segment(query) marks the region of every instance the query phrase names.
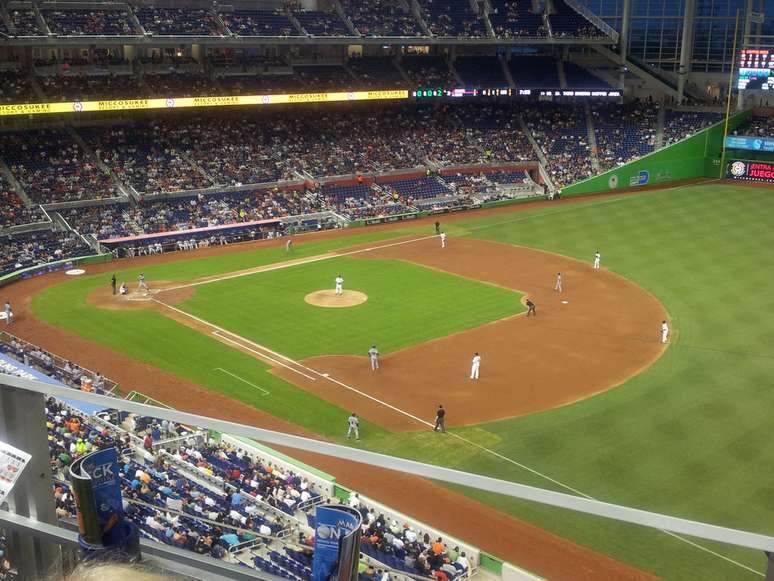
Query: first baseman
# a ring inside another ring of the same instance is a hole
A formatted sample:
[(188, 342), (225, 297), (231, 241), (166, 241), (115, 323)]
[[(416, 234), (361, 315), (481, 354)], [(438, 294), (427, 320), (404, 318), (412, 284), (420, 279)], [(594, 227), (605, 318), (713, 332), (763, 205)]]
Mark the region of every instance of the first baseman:
[(353, 433), (355, 436), (356, 440), (359, 440), (359, 421), (355, 413), (353, 412), (348, 419), (348, 428), (347, 439), (350, 439)]
[(338, 295), (342, 295), (343, 293), (343, 284), (344, 280), (341, 274), (340, 274), (336, 277), (335, 282), (335, 294)]
[(471, 366), (470, 379), (479, 380), (479, 372), (481, 360), (481, 357), (478, 352), (475, 352), (471, 362)]

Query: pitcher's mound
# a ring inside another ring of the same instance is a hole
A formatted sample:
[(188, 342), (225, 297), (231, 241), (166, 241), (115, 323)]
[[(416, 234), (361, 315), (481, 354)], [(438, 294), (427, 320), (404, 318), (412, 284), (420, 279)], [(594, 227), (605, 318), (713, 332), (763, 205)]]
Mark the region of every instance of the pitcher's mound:
[(318, 307), (336, 308), (356, 306), (365, 302), (368, 298), (366, 294), (358, 291), (346, 290), (340, 295), (336, 295), (335, 290), (329, 289), (311, 292), (305, 296), (305, 302)]

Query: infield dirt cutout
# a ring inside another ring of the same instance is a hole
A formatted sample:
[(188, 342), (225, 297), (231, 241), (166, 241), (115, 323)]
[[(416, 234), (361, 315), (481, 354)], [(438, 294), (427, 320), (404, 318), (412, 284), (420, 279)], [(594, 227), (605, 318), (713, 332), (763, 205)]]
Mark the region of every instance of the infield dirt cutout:
[(359, 291), (349, 290), (343, 290), (341, 294), (337, 295), (334, 290), (328, 289), (316, 291), (308, 294), (304, 297), (305, 302), (314, 306), (328, 308), (342, 308), (355, 306), (366, 302), (368, 298), (366, 294)]

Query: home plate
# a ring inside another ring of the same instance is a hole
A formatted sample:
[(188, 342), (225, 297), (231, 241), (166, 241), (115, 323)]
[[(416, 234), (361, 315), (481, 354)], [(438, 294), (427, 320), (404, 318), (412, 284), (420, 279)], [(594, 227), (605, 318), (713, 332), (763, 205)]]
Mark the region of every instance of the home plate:
[(563, 299), (562, 304), (569, 304), (569, 301), (565, 300), (564, 301)]

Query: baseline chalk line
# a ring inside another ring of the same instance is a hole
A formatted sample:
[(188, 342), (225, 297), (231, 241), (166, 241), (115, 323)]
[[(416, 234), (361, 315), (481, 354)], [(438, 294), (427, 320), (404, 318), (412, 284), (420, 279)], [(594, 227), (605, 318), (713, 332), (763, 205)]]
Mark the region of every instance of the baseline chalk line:
[(244, 383), (249, 385), (258, 390), (262, 392), (262, 395), (266, 396), (270, 395), (270, 392), (259, 386), (225, 369), (219, 367), (214, 369), (214, 371), (220, 371)]

